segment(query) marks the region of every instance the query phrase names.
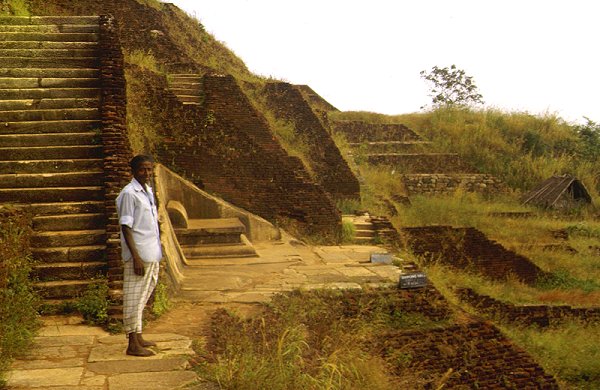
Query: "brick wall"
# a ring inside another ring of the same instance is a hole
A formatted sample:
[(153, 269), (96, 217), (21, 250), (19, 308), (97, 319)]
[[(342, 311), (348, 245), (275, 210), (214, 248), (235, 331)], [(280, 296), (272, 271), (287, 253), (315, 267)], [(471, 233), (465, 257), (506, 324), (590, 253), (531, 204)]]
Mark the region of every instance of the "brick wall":
[(313, 182), (299, 159), (289, 156), (274, 137), (264, 117), (255, 109), (232, 76), (207, 75), (203, 77), (203, 105), (182, 105), (167, 88), (166, 79), (162, 76), (131, 66), (127, 71), (136, 82), (130, 85), (135, 95), (142, 96), (148, 111), (146, 120), (160, 125), (161, 133), (155, 146), (158, 159), (166, 166), (190, 180), (199, 187), (251, 212), (287, 227), (296, 227), (303, 233), (321, 235), (332, 240), (337, 240), (341, 227), (341, 217), (329, 195), (318, 185)]
[(468, 388), (491, 389), (509, 388), (522, 389), (559, 389), (555, 379), (544, 371), (525, 351), (513, 344), (506, 338), (489, 322), (473, 322), (466, 324), (449, 326), (435, 329), (391, 332), (376, 340), (373, 347), (378, 349), (385, 360), (398, 375), (407, 374), (413, 383), (406, 383), (404, 388), (440, 388), (440, 378), (447, 374), (444, 388)]
[(455, 291), (460, 300), (469, 304), (474, 307), (480, 312), (501, 320), (527, 325), (534, 325), (545, 327), (558, 323), (567, 319), (576, 319), (584, 321), (596, 322), (600, 322), (600, 307), (586, 308), (576, 308), (566, 305), (553, 306), (543, 305), (515, 305), (497, 300), (491, 297), (479, 294), (469, 288), (460, 288)]
[(500, 179), (488, 174), (451, 174), (436, 173), (434, 174), (405, 174), (401, 176), (406, 190), (409, 195), (421, 194), (426, 195), (431, 195), (446, 194), (454, 192), (459, 189), (469, 192), (477, 192), (487, 194), (494, 194), (506, 192), (506, 186)]
[[(114, 19), (108, 16), (100, 16), (100, 23), (99, 46), (101, 70), (102, 100), (101, 99), (102, 138), (104, 161), (105, 208), (107, 217), (107, 243), (106, 256), (108, 264), (108, 278), (111, 300), (120, 302), (122, 287), (122, 270), (121, 251), (119, 235), (120, 228), (116, 208), (115, 200), (123, 186), (127, 184), (131, 179), (129, 164), (132, 154), (127, 136), (126, 117), (126, 91), (123, 60), (119, 38)], [(110, 314), (119, 314), (121, 308), (114, 308)]]
[(420, 136), (404, 125), (400, 124), (386, 124), (368, 123), (360, 121), (336, 121), (332, 123), (334, 131), (341, 133), (345, 136), (347, 141), (351, 143), (357, 143), (369, 141), (416, 141), (421, 140)]
[(335, 199), (350, 198), (356, 199), (360, 198), (360, 190), (358, 181), (347, 164), (324, 125), (304, 98), (301, 92), (296, 86), (282, 82), (267, 83), (264, 90), (267, 100), (267, 105), (277, 118), (294, 123), (296, 133), (308, 146), (307, 153), (314, 179)]
[(404, 228), (399, 232), (416, 255), (422, 256), (425, 261), (438, 260), (444, 264), (463, 269), (477, 272), (487, 277), (498, 280), (503, 280), (511, 274), (526, 283), (531, 284), (536, 283), (537, 278), (546, 275), (541, 269), (525, 257), (514, 252), (506, 249), (498, 243), (488, 239), (482, 232), (472, 227), (464, 228), (454, 228), (450, 226), (428, 226), (424, 227)]

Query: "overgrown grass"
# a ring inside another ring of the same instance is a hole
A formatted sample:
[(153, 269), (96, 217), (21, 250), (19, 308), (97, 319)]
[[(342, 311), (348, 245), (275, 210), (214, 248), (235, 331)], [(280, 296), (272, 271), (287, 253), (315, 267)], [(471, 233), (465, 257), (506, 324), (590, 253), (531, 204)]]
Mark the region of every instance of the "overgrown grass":
[(559, 326), (543, 329), (539, 329), (534, 327), (526, 328), (503, 325), (501, 327), (502, 331), (518, 344), (525, 349), (550, 373), (555, 375), (563, 381), (564, 388), (573, 389), (600, 389), (600, 324), (584, 324), (574, 321)]
[(403, 123), (433, 143), (433, 148), (439, 152), (457, 153), (483, 172), (493, 174), (503, 179), (510, 187), (524, 191), (531, 189), (536, 184), (554, 174), (570, 173), (581, 179), (595, 197), (600, 189), (600, 167), (597, 156), (587, 153), (589, 146), (579, 134), (580, 127), (568, 123), (555, 115), (536, 116), (522, 112), (505, 112), (494, 109), (475, 110), (471, 109), (441, 108), (427, 112), (390, 116), (364, 112), (332, 113), (331, 117), (335, 120), (358, 120), (382, 123)]
[(29, 216), (15, 209), (7, 207), (0, 207), (0, 387), (2, 387), (4, 375), (12, 359), (21, 353), (25, 352), (32, 340), (39, 326), (37, 311), (39, 299), (33, 291), (29, 275), (32, 268), (32, 260), (29, 245), (29, 239), (31, 232), (30, 225), (31, 221)]
[(28, 4), (27, 0), (3, 0), (0, 6), (0, 15), (15, 16), (29, 16), (31, 15)]
[(136, 65), (142, 68), (153, 72), (158, 73), (164, 74), (165, 72), (163, 64), (159, 63), (151, 50), (143, 51), (145, 50), (136, 49), (132, 51), (127, 51), (126, 49), (123, 53), (124, 57), (124, 61), (129, 64)]
[[(369, 351), (370, 340), (391, 329), (407, 329), (435, 327), (440, 325), (418, 314), (405, 313), (394, 309), (394, 305), (385, 294), (366, 294), (347, 292), (325, 291), (302, 292), (297, 291), (290, 294), (277, 296), (261, 316), (248, 320), (243, 320), (234, 314), (223, 311), (217, 312), (213, 319), (213, 334), (205, 349), (198, 352), (206, 359), (198, 368), (203, 377), (218, 383), (221, 388), (228, 389), (387, 389), (398, 388), (394, 384), (394, 374), (388, 371), (386, 363), (375, 353)], [(407, 371), (405, 379), (411, 377)]]

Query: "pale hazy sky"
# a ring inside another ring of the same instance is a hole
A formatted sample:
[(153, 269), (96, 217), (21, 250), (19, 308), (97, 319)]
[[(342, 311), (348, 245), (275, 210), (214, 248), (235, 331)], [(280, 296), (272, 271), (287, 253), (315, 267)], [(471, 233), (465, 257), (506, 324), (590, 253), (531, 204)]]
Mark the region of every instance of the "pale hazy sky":
[(287, 81), (296, 84), (308, 84), (332, 104), (343, 111), (360, 110), (392, 114), (415, 112), (432, 100), (428, 97), (428, 86), (418, 73), (437, 65), (441, 67), (455, 64), (473, 77), (487, 106), (513, 111), (526, 111), (533, 113), (554, 112), (570, 121), (581, 121), (584, 115), (600, 123), (600, 1), (590, 0), (410, 0), (309, 0), (297, 1), (275, 0), (166, 0), (174, 3), (200, 20), (207, 30), (237, 54), (254, 73)]

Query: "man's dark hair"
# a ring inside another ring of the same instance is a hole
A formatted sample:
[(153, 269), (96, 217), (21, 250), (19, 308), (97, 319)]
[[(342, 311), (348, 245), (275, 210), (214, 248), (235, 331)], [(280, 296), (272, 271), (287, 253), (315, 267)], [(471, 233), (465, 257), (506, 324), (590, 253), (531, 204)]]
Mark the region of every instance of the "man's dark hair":
[(151, 156), (147, 155), (137, 155), (131, 159), (129, 164), (132, 170), (137, 170), (141, 164), (145, 162), (149, 162), (154, 163), (154, 159)]

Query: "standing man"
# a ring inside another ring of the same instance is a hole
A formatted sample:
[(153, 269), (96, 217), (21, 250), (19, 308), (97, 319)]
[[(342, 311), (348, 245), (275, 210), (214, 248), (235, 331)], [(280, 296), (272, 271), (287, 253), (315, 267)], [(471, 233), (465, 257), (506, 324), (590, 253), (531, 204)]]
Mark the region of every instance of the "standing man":
[(136, 356), (150, 356), (154, 354), (147, 347), (157, 345), (152, 342), (144, 340), (142, 336), (142, 318), (144, 308), (158, 281), (159, 263), (162, 258), (156, 202), (150, 185), (153, 174), (153, 158), (145, 155), (137, 155), (130, 161), (130, 165), (134, 179), (122, 189), (116, 200), (121, 234), (122, 257), (124, 261), (123, 312), (124, 327), (128, 338), (128, 346), (126, 354)]

